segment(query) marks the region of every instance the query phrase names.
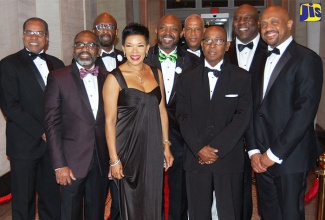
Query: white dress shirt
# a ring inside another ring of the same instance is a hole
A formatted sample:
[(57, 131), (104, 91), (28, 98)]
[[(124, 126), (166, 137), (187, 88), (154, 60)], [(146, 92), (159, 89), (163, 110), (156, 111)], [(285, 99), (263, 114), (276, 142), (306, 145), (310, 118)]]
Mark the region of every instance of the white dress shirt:
[[(110, 72), (116, 68), (116, 59), (108, 56), (104, 57), (102, 57), (103, 62), (106, 68), (106, 70)], [(112, 50), (108, 52), (103, 50), (102, 48), (100, 55), (101, 57), (104, 52), (109, 54), (113, 52), (114, 52), (114, 45), (112, 49)]]
[[(208, 72), (209, 83), (210, 93), (210, 101), (212, 98), (213, 94), (216, 84), (218, 80), (218, 77), (215, 77), (213, 73), (214, 72)], [(205, 61), (205, 67), (207, 67), (211, 69), (221, 71), (221, 65), (223, 64), (223, 60), (220, 61), (217, 65), (213, 67), (205, 60), (204, 63)]]
[[(96, 119), (98, 108), (99, 101), (98, 86), (97, 76), (95, 76), (91, 74), (87, 74), (86, 77), (85, 77), (82, 79), (85, 86), (88, 97), (92, 110), (95, 119)], [(79, 70), (83, 67), (77, 63), (76, 63)], [(95, 66), (91, 67), (94, 68)]]
[[(49, 72), (49, 71), (46, 61), (40, 58), (41, 57), (36, 57), (33, 61), (41, 75), (44, 82), (45, 86), (47, 85), (47, 79)], [(45, 51), (43, 50), (39, 53), (43, 53)], [(30, 52), (27, 48), (25, 49)]]
[(200, 49), (196, 50), (195, 51), (188, 48), (187, 51), (199, 57), (201, 56), (201, 50)]
[[(176, 61), (175, 63), (170, 60), (171, 59), (166, 59), (165, 61), (161, 62), (161, 65), (163, 77), (164, 82), (165, 92), (166, 101), (168, 104), (170, 97), (173, 87), (175, 74), (176, 65)], [(163, 54), (168, 55), (176, 52), (177, 48), (175, 48), (175, 50), (168, 54), (161, 50), (160, 50)]]
[(238, 66), (248, 71), (249, 71), (252, 61), (254, 57), (255, 52), (260, 38), (260, 34), (259, 34), (250, 42), (253, 42), (253, 47), (254, 48), (250, 49), (246, 47), (240, 52), (238, 49), (238, 44), (246, 44), (242, 42), (237, 38), (237, 36), (235, 41), (236, 43), (236, 50), (237, 54)]

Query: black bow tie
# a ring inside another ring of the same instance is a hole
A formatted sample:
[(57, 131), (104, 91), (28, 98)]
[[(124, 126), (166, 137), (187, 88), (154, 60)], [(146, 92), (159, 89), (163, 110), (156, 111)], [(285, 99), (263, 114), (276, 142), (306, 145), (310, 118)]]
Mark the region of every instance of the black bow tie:
[(116, 58), (116, 54), (114, 50), (112, 53), (109, 53), (103, 52), (101, 56), (103, 59), (103, 57), (107, 57), (108, 56), (112, 58)]
[(45, 53), (36, 54), (32, 52), (29, 52), (29, 56), (34, 60), (38, 57), (44, 60), (46, 60), (45, 58), (45, 56), (46, 58)]
[(251, 42), (245, 45), (246, 44), (238, 44), (238, 49), (240, 53), (245, 47), (246, 47), (250, 49), (254, 48), (253, 47), (253, 42)]
[(278, 48), (274, 48), (273, 50), (267, 52), (267, 57), (268, 57), (273, 53), (279, 55), (280, 55), (280, 52)]
[(215, 77), (219, 77), (221, 73), (222, 72), (215, 69), (210, 69), (209, 67), (205, 67), (205, 73), (208, 74), (209, 72), (213, 72), (213, 74)]

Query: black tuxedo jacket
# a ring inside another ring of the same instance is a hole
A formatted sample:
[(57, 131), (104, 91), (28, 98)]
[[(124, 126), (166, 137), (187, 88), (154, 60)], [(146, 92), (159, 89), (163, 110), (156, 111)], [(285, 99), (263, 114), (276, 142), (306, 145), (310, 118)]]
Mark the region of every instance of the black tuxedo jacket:
[[(176, 114), (184, 140), (188, 147), (185, 150), (185, 159), (184, 166), (185, 170), (202, 172), (211, 171), (221, 173), (234, 173), (243, 172), (244, 156), (244, 150), (243, 135), (249, 123), (251, 114), (252, 107), (250, 77), (248, 72), (228, 62), (224, 61), (221, 74), (215, 87), (212, 99), (210, 100), (209, 82), (207, 74), (204, 71), (204, 61), (181, 76), (179, 83)], [(205, 146), (209, 145), (218, 150), (217, 154), (219, 157), (216, 162), (210, 165), (200, 165), (197, 153)]]
[[(190, 53), (177, 47), (177, 53), (178, 57), (176, 61), (176, 68), (175, 70), (179, 67), (182, 72), (178, 73), (175, 71), (175, 75), (173, 88), (171, 93), (170, 98), (168, 103), (166, 103), (166, 108), (168, 113), (169, 125), (169, 132), (177, 141), (179, 146), (183, 146), (183, 139), (180, 133), (179, 126), (175, 117), (176, 105), (176, 89), (178, 85), (179, 76), (183, 74), (185, 70), (191, 68), (199, 62), (199, 58), (193, 54)], [(161, 64), (158, 58), (159, 52), (158, 44), (151, 48), (150, 47), (147, 58), (143, 61), (147, 64), (151, 66), (156, 67), (161, 70)], [(177, 145), (174, 140), (173, 146)], [(179, 150), (183, 151), (183, 147)]]
[[(40, 157), (46, 151), (46, 145), (40, 136), (45, 132), (44, 125), (44, 94), (45, 84), (33, 60), (26, 49), (22, 49), (22, 50), (3, 59), (0, 63), (1, 101), (2, 108), (5, 115), (7, 117), (6, 136), (7, 155), (13, 158), (20, 159), (34, 159)], [(64, 67), (64, 63), (56, 57), (46, 54), (46, 60), (49, 71), (62, 68)]]
[(102, 175), (107, 175), (109, 164), (109, 159), (105, 135), (105, 122), (102, 93), (102, 88), (108, 72), (99, 68), (99, 74), (97, 78), (98, 82), (99, 105), (96, 119), (94, 118), (91, 107), (83, 81), (80, 77), (78, 68), (75, 62), (65, 68), (51, 73), (48, 78), (48, 84), (45, 93), (45, 123), (48, 146), (54, 169), (66, 166), (70, 167), (77, 178), (83, 178), (87, 174), (93, 157), (93, 153), (97, 153)]
[[(262, 65), (259, 74), (253, 75), (252, 83), (253, 103), (253, 115), (251, 125), (249, 131), (249, 139), (248, 150), (258, 149), (263, 153), (269, 148), (277, 156), (284, 161), (280, 165), (276, 163), (268, 169), (274, 175), (302, 172), (305, 172), (316, 166), (316, 160), (319, 153), (319, 147), (314, 128), (314, 121), (321, 95), (323, 77), (322, 62), (320, 57), (312, 51), (292, 41), (284, 52), (273, 71), (263, 100), (262, 97), (263, 85), (264, 65)], [(266, 55), (263, 60), (266, 61)]]
[[(249, 72), (252, 74), (253, 74), (259, 71), (259, 67), (261, 63), (261, 60), (267, 52), (267, 45), (260, 37), (260, 39), (257, 46), (252, 62), (250, 66)], [(238, 66), (237, 52), (236, 47), (236, 43), (234, 39), (231, 43), (229, 48), (225, 55), (225, 59), (233, 64), (237, 65)]]
[[(116, 53), (115, 62), (116, 60), (116, 67), (117, 67), (125, 62), (126, 60), (122, 51), (118, 50), (119, 49), (114, 48), (114, 52)], [(105, 70), (107, 70), (105, 65), (101, 57), (98, 57), (95, 62), (95, 65), (100, 67), (101, 68)]]

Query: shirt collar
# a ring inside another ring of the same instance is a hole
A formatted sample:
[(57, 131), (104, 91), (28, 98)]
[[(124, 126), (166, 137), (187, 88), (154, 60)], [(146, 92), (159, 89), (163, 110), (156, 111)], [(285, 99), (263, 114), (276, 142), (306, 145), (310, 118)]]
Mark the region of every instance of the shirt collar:
[(238, 51), (238, 44), (243, 44), (245, 45), (251, 42), (253, 42), (253, 46), (252, 50), (255, 50), (257, 46), (260, 39), (260, 34), (258, 33), (256, 37), (251, 41), (247, 43), (244, 43), (237, 38), (239, 37), (236, 37), (236, 47)]
[(115, 49), (114, 46), (114, 44), (112, 48), (109, 52), (105, 51), (102, 47), (101, 50), (100, 56), (102, 56), (103, 53), (105, 53), (109, 54), (115, 51), (113, 50)]
[[(280, 53), (281, 56), (282, 54), (286, 49), (293, 39), (293, 38), (291, 35), (289, 38), (276, 47), (277, 48), (279, 49)], [(275, 48), (273, 48), (268, 45), (268, 50), (270, 51), (274, 49)]]
[(159, 46), (158, 47), (160, 52), (161, 52), (166, 55), (172, 54), (177, 52), (177, 47), (171, 52), (168, 54), (162, 50), (161, 50)]
[(220, 71), (221, 69), (221, 65), (223, 64), (223, 60), (220, 61), (217, 65), (213, 67), (205, 60), (204, 59), (205, 67), (207, 67), (211, 69)]

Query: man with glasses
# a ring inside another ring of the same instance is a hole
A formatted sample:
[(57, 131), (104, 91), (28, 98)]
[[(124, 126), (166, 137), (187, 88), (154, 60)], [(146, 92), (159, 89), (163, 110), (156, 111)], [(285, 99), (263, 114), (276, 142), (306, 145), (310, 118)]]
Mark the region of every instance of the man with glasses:
[(185, 150), (184, 167), (186, 175), (187, 193), (190, 219), (211, 219), (212, 192), (215, 191), (217, 212), (219, 219), (231, 219), (242, 220), (243, 171), (244, 163), (244, 150), (243, 135), (249, 124), (252, 107), (250, 81), (250, 76), (248, 72), (224, 60), (224, 55), (229, 46), (226, 31), (220, 26), (209, 26), (203, 34), (202, 49), (205, 59), (197, 66), (181, 75), (177, 92), (176, 116), (180, 126), (181, 133), (187, 146)]
[(49, 32), (47, 23), (43, 20), (39, 18), (34, 17), (26, 20), (23, 26), (23, 39), (24, 49), (3, 59), (0, 63), (0, 70), (1, 104), (4, 115), (7, 117), (6, 132), (6, 138), (7, 154), (10, 159), (12, 200), (12, 219), (35, 219), (35, 209), (36, 191), (38, 194), (38, 211), (40, 219), (60, 219), (60, 194), (59, 187), (56, 183), (54, 173), (51, 166), (49, 151), (46, 142), (46, 138), (44, 126), (44, 90), (47, 83), (47, 78), (49, 71), (65, 67), (63, 62), (55, 57), (44, 53), (49, 40)]
[(87, 219), (104, 219), (104, 213), (105, 201), (107, 193), (108, 169), (109, 164), (108, 153), (105, 136), (105, 124), (102, 93), (102, 87), (108, 72), (94, 65), (99, 52), (97, 36), (92, 31), (82, 31), (76, 35), (74, 41), (73, 52), (74, 60), (72, 64), (60, 70), (51, 73), (48, 78), (48, 85), (45, 92), (45, 126), (48, 144), (57, 182), (61, 187), (62, 204), (61, 205), (61, 219), (70, 219), (74, 220)]
[[(104, 12), (97, 16), (93, 23), (93, 31), (99, 39), (100, 52), (99, 53), (99, 58), (96, 59), (96, 65), (110, 72), (120, 65), (126, 61), (125, 56), (124, 58), (123, 52), (115, 48), (114, 43), (118, 33), (117, 23), (114, 17), (108, 13)], [(110, 180), (109, 181), (109, 186), (111, 197), (111, 201), (110, 220), (119, 220), (120, 218), (119, 206), (118, 191), (117, 186), (109, 175)]]
[(125, 61), (122, 51), (116, 49), (114, 45), (115, 40), (118, 34), (117, 23), (114, 17), (108, 13), (104, 12), (97, 16), (93, 23), (93, 28), (92, 30), (96, 35), (99, 39), (100, 51), (99, 55), (101, 56), (96, 61), (96, 65), (100, 66), (101, 68), (105, 69), (110, 72)]

